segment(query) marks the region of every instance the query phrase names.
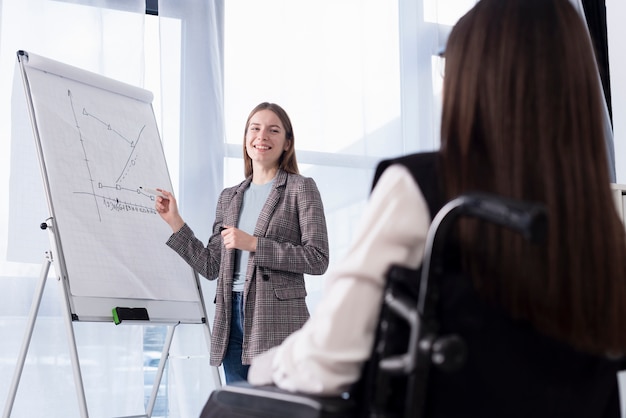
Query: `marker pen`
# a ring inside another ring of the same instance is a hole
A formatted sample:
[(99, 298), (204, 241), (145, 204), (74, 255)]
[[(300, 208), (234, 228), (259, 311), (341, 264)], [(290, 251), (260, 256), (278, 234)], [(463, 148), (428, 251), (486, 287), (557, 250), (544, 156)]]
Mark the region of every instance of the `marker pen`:
[(145, 192), (153, 195), (163, 197), (165, 198), (166, 196), (162, 193), (154, 189), (148, 188), (146, 188), (142, 186), (140, 186), (140, 189)]

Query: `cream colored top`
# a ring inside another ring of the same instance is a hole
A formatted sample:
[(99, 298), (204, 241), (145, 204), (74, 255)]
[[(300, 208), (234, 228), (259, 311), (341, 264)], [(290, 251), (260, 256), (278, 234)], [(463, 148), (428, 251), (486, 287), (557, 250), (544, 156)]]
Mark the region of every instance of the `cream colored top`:
[(427, 204), (417, 184), (407, 169), (400, 165), (393, 165), (383, 173), (373, 191), (346, 257), (328, 272), (324, 294), (313, 314), (301, 329), (292, 334), (280, 345), (256, 357), (252, 362), (248, 377), (249, 382), (254, 385), (273, 384), (285, 390), (316, 394), (339, 394), (347, 390), (359, 377), (362, 365), (370, 356), (379, 315), (386, 273), (392, 264), (396, 264), (415, 269), (421, 264), (427, 232), (431, 221)]

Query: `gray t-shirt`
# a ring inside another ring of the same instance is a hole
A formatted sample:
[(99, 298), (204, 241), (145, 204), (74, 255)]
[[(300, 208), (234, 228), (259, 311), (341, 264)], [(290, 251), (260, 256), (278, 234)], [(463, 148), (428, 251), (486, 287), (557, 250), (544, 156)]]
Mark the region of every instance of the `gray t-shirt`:
[[(237, 228), (253, 236), (256, 224), (261, 211), (270, 193), (274, 180), (262, 185), (251, 183), (248, 188), (244, 193), (240, 216), (238, 223)], [(247, 251), (236, 250), (235, 267), (233, 282), (233, 291), (240, 292), (244, 290), (245, 279), (246, 271), (250, 253)]]

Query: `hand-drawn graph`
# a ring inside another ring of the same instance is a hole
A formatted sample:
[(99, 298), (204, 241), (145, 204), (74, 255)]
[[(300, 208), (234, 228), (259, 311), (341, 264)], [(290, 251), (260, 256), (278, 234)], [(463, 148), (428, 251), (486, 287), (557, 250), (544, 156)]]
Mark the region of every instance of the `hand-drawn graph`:
[[(135, 130), (136, 132), (125, 133), (116, 128), (115, 123), (104, 120), (84, 107), (80, 107), (71, 90), (67, 90), (67, 94), (75, 123), (78, 140), (83, 156), (84, 165), (91, 189), (89, 192), (78, 191), (74, 193), (91, 195), (93, 199), (99, 220), (102, 221), (100, 210), (104, 209), (115, 212), (127, 211), (150, 214), (156, 214), (154, 207), (154, 196), (143, 191), (140, 184), (131, 185), (127, 179), (131, 178), (132, 171), (137, 169), (137, 164), (141, 164), (140, 144), (146, 125), (139, 125)], [(107, 173), (113, 178), (94, 178), (98, 173), (96, 161), (89, 156), (90, 143), (88, 141), (105, 140), (108, 146), (128, 150), (127, 158), (118, 161), (120, 167), (118, 172)], [(96, 139), (87, 137), (83, 134), (83, 125), (93, 124), (102, 130)], [(137, 202), (137, 195), (145, 198), (142, 203)], [(148, 202), (148, 206), (144, 202)]]
[(133, 299), (133, 306), (143, 306), (150, 301), (156, 301), (151, 311), (162, 308), (166, 317), (179, 317), (184, 307), (198, 313), (199, 301), (198, 288), (191, 269), (177, 254), (164, 244), (172, 232), (154, 209), (154, 196), (143, 191), (140, 187), (172, 189), (166, 162), (151, 101), (137, 98), (132, 86), (109, 88), (102, 76), (93, 75), (98, 83), (91, 84), (91, 73), (86, 77), (72, 69), (78, 78), (64, 76), (30, 67), (27, 73), (39, 139), (40, 159), (49, 208), (55, 222), (56, 234), (61, 237), (62, 249), (74, 302), (78, 306), (81, 302), (86, 312), (111, 312), (111, 299)]

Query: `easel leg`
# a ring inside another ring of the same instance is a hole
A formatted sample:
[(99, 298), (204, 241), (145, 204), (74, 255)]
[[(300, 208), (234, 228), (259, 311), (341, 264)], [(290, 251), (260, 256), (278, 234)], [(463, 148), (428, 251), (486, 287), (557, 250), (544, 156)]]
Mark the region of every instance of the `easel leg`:
[(67, 308), (63, 310), (68, 341), (75, 385), (81, 418), (88, 418), (88, 412), (82, 377), (79, 360), (74, 330), (72, 321), (72, 317), (68, 295), (64, 287), (64, 283), (60, 282), (61, 285), (60, 290), (62, 294), (61, 296), (63, 299)]
[(159, 364), (153, 384), (151, 395), (149, 402), (146, 408), (146, 413), (148, 417), (151, 417), (152, 415), (161, 381), (164, 370), (165, 364), (169, 357), (169, 353), (172, 342), (175, 329), (179, 324), (168, 326), (168, 333), (162, 350), (161, 357)]
[(24, 365), (31, 340), (36, 319), (41, 302), (42, 297), (50, 266), (52, 261), (50, 252), (46, 252), (45, 259), (41, 271), (39, 281), (31, 307), (25, 335), (23, 341), (13, 378), (3, 415), (4, 418), (9, 418), (12, 410)]

